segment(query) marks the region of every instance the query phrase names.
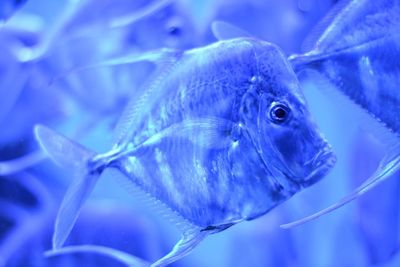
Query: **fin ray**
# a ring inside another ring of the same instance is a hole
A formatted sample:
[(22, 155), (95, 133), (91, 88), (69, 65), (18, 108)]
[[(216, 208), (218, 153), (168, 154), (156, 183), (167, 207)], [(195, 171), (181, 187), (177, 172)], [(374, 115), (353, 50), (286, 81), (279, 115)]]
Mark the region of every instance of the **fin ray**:
[(40, 161), (44, 160), (46, 156), (44, 154), (42, 151), (35, 151), (28, 154), (18, 158), (6, 161), (0, 161), (0, 176), (4, 176), (20, 172), (39, 163)]
[(210, 234), (209, 231), (198, 231), (197, 229), (193, 229), (193, 231), (184, 234), (180, 241), (178, 241), (170, 252), (166, 255), (151, 265), (151, 267), (158, 267), (165, 266), (174, 262), (182, 258), (192, 251), (193, 249), (199, 245), (199, 243), (203, 240)]
[(125, 252), (121, 251), (111, 248), (102, 246), (92, 245), (79, 245), (77, 246), (70, 246), (66, 247), (56, 250), (46, 251), (45, 254), (46, 257), (51, 257), (71, 254), (78, 253), (93, 253), (101, 255), (107, 256), (125, 264), (132, 267), (149, 267), (150, 264), (139, 258)]
[(343, 198), (336, 203), (318, 212), (299, 220), (289, 223), (281, 225), (280, 227), (286, 229), (295, 227), (318, 218), (337, 209), (354, 200), (365, 193), (372, 189), (380, 183), (391, 177), (395, 173), (399, 170), (400, 166), (400, 145), (397, 145), (391, 152), (387, 154), (381, 162), (378, 168), (374, 174), (349, 195)]
[(92, 191), (102, 171), (94, 170), (90, 170), (88, 163), (96, 153), (90, 151), (69, 139), (42, 125), (36, 125), (34, 131), (37, 139), (42, 149), (55, 161), (64, 167), (71, 168), (76, 172), (75, 177), (72, 182), (67, 191), (62, 202), (57, 216), (53, 238), (53, 248), (60, 248), (67, 238), (73, 227), (82, 206)]
[(114, 144), (119, 144), (124, 142), (129, 136), (129, 132), (132, 132), (140, 118), (145, 114), (149, 107), (158, 98), (154, 96), (159, 96), (164, 88), (161, 83), (177, 64), (182, 53), (182, 52), (175, 50), (164, 50), (164, 53), (162, 54), (157, 62), (158, 68), (153, 75), (154, 79), (150, 78), (143, 86), (145, 89), (142, 93), (139, 98), (131, 98), (121, 116), (114, 131)]
[(348, 5), (351, 1), (349, 0), (340, 0), (339, 2), (334, 5), (322, 19), (322, 20), (315, 25), (310, 32), (304, 41), (302, 45), (302, 51), (304, 52), (308, 52), (308, 51), (313, 49), (317, 42), (321, 37), (324, 33), (327, 28), (331, 25), (331, 23), (335, 21), (337, 17)]

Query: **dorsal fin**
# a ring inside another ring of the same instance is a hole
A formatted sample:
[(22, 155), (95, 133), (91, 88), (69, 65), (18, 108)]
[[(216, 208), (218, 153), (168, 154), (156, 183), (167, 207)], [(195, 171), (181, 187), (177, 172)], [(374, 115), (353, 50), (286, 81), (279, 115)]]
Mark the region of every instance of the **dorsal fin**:
[(131, 98), (118, 122), (114, 132), (114, 144), (121, 144), (127, 138), (134, 127), (138, 122), (140, 118), (146, 114), (146, 110), (150, 108), (152, 102), (156, 101), (157, 97), (164, 88), (161, 84), (162, 82), (177, 64), (182, 53), (183, 52), (170, 50), (170, 52), (163, 55), (157, 64), (158, 68), (155, 72), (142, 87), (145, 88), (139, 98)]
[(315, 45), (325, 31), (343, 10), (350, 2), (352, 0), (341, 0), (333, 6), (323, 18), (323, 19), (314, 26), (306, 38), (302, 45), (302, 50), (303, 52), (307, 52), (313, 49)]
[(305, 41), (304, 48), (307, 52), (312, 49), (324, 54), (346, 49), (392, 34), (397, 31), (397, 27), (399, 18), (398, 14), (400, 9), (399, 0), (385, 0), (378, 1), (360, 0), (343, 0), (338, 3), (318, 25), (316, 28)]
[(221, 21), (216, 21), (212, 22), (211, 27), (214, 36), (215, 36), (217, 40), (226, 40), (243, 37), (252, 37), (251, 34), (240, 28), (227, 22)]

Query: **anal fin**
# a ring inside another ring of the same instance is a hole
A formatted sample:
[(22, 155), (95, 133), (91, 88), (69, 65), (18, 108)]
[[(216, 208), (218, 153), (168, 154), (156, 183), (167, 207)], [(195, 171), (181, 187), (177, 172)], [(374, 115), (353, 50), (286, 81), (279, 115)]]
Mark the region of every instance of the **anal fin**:
[(160, 267), (165, 266), (178, 260), (182, 258), (192, 251), (196, 247), (197, 247), (199, 243), (207, 237), (210, 233), (212, 232), (208, 231), (195, 230), (184, 234), (182, 238), (175, 245), (171, 251), (166, 255), (152, 264), (150, 267)]

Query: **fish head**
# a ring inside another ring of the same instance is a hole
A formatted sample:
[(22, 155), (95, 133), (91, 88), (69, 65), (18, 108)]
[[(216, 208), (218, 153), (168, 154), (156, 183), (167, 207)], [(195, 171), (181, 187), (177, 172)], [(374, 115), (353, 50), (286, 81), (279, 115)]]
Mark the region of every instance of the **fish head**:
[(255, 57), (256, 63), (255, 75), (251, 79), (251, 86), (242, 99), (240, 112), (244, 127), (267, 171), (284, 187), (285, 183), (294, 184), (300, 187), (306, 187), (315, 183), (325, 176), (334, 164), (336, 159), (331, 147), (321, 134), (310, 113), (296, 76), (284, 56), (276, 46), (263, 44), (264, 51)]

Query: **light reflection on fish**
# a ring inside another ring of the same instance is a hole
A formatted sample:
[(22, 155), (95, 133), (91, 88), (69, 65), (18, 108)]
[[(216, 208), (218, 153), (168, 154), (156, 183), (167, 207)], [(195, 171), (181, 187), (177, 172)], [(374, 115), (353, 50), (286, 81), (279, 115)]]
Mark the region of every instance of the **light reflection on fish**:
[(329, 208), (296, 222), (283, 226), (288, 227), (295, 226), (316, 218), (339, 207), (352, 200), (369, 190), (398, 171), (400, 164), (400, 151), (398, 139), (400, 132), (400, 120), (398, 114), (400, 110), (400, 96), (398, 88), (400, 84), (400, 34), (398, 30), (400, 26), (400, 0), (369, 1), (365, 0), (354, 0), (348, 2), (344, 1), (331, 11), (318, 28), (324, 29), (321, 33), (317, 31), (306, 43), (311, 47), (309, 51), (301, 55), (293, 55), (288, 59), (297, 72), (307, 69), (311, 69), (322, 75), (339, 90), (393, 132), (396, 136), (392, 142), (389, 153), (382, 160), (379, 167), (371, 178), (366, 181), (351, 194)]
[(241, 221), (254, 219), (266, 213), (303, 188), (312, 185), (324, 176), (334, 164), (335, 158), (330, 147), (321, 136), (311, 118), (296, 77), (279, 48), (269, 43), (246, 38), (218, 42), (208, 46), (183, 52), (166, 50), (163, 61), (165, 66), (157, 79), (144, 90), (142, 96), (132, 101), (124, 114), (117, 132), (115, 144), (109, 152), (102, 154), (94, 153), (41, 125), (35, 128), (36, 136), (41, 146), (53, 160), (76, 171), (78, 175), (67, 192), (58, 215), (52, 247), (62, 253), (62, 246), (72, 228), (81, 207), (89, 195), (102, 172), (107, 168), (114, 168), (125, 174), (129, 181), (147, 193), (179, 218), (177, 224), (183, 233), (183, 237), (169, 254), (150, 266), (164, 266), (181, 258), (188, 253), (210, 234), (222, 231)]

